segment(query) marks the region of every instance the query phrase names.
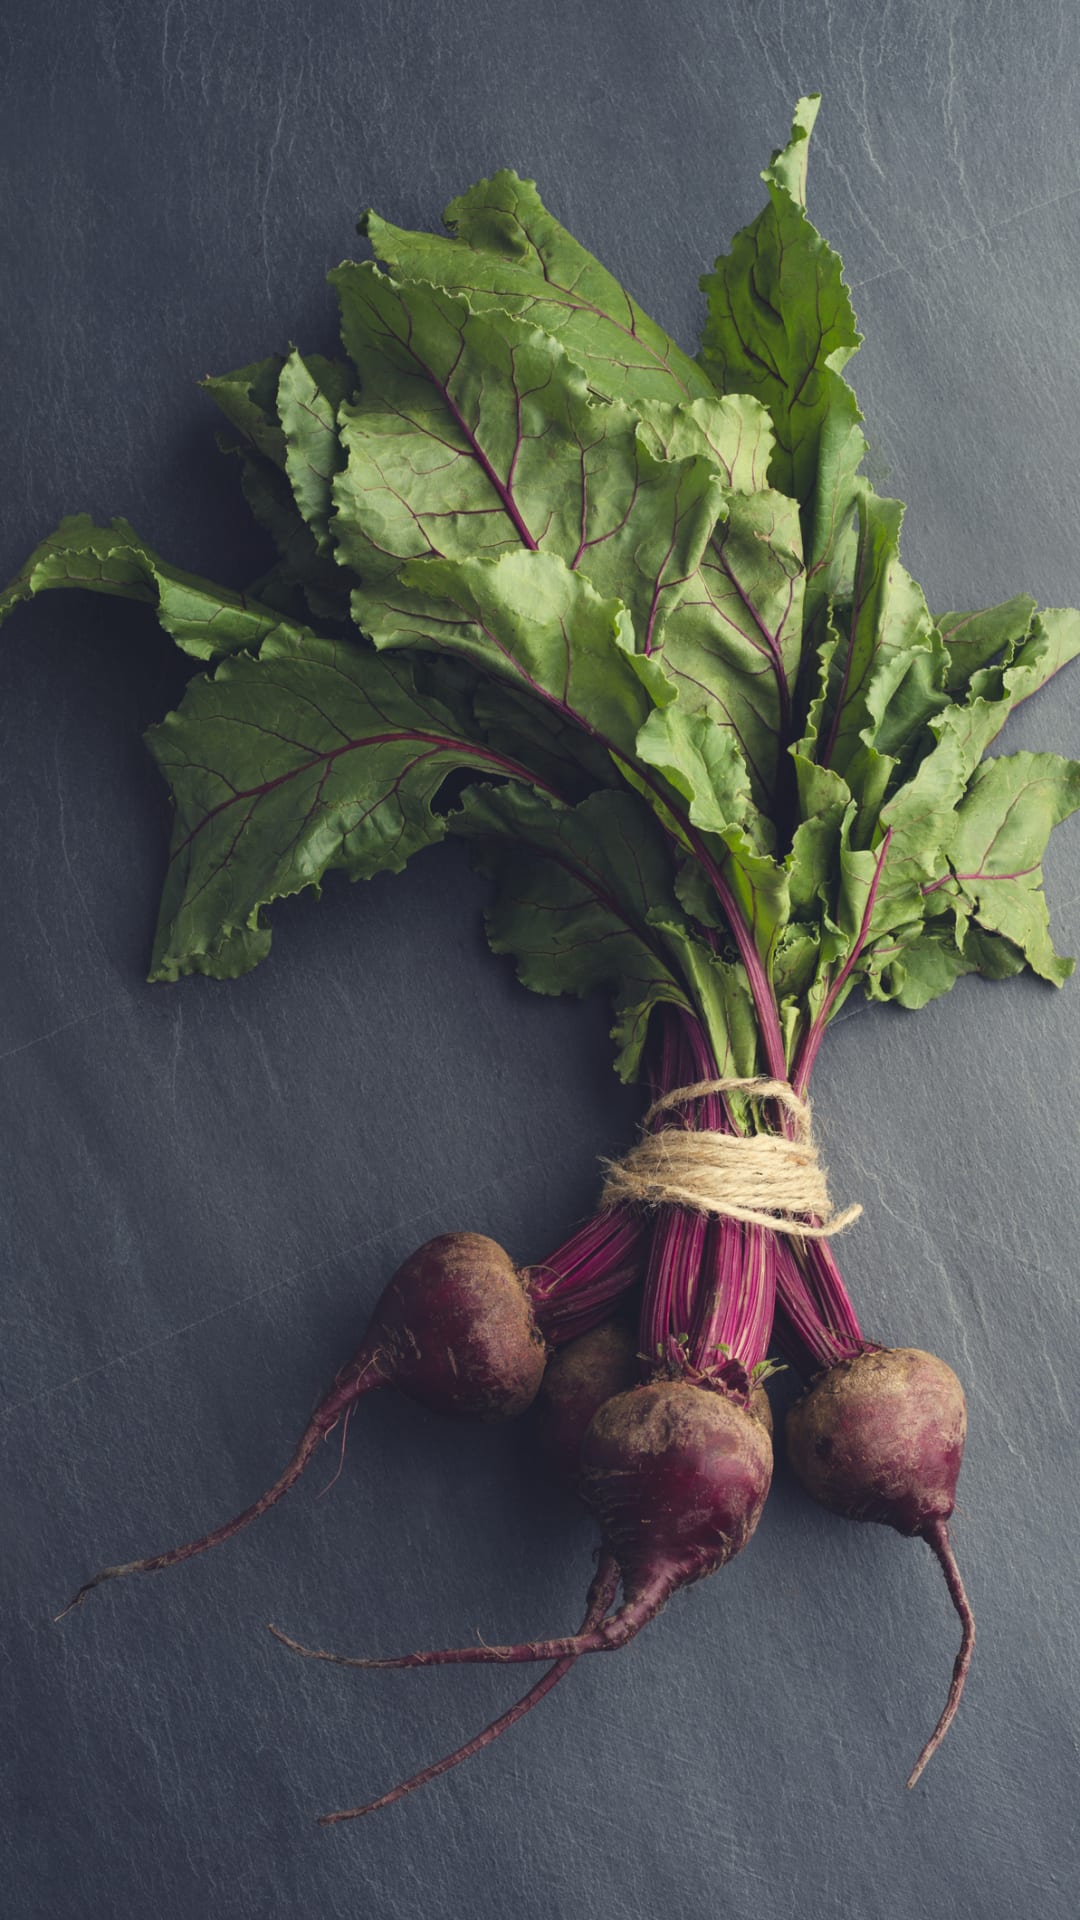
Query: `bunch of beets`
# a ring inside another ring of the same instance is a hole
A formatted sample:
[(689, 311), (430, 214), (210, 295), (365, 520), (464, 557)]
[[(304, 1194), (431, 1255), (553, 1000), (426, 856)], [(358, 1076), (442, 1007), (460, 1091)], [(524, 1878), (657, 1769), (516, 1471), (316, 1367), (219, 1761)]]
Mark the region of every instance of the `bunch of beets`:
[[(148, 742), (172, 790), (175, 825), (150, 978), (236, 977), (268, 952), (267, 907), (336, 871), (369, 878), (450, 834), (466, 837), (494, 889), (487, 934), (535, 991), (611, 994), (618, 1072), (647, 1086), (646, 1138), (675, 1132), (806, 1145), (807, 1089), (825, 1028), (853, 990), (916, 1009), (972, 971), (999, 980), (1027, 968), (1059, 985), (1071, 969), (1050, 944), (1040, 864), (1050, 829), (1080, 804), (1080, 764), (1033, 752), (983, 758), (1013, 708), (1080, 651), (1080, 616), (1019, 597), (993, 609), (934, 616), (898, 557), (902, 509), (859, 474), (866, 444), (844, 366), (860, 342), (840, 264), (805, 214), (806, 153), (818, 103), (806, 99), (767, 171), (765, 208), (703, 280), (708, 319), (691, 359), (546, 211), (530, 183), (504, 171), (450, 205), (445, 235), (406, 232), (365, 216), (375, 260), (336, 269), (345, 357), (277, 356), (205, 383), (225, 414), (249, 505), (276, 541), (277, 563), (244, 594), (172, 568), (124, 524), (66, 520), (7, 589), (3, 608), (49, 587), (83, 587), (145, 601), (201, 669)], [(582, 1654), (620, 1648), (682, 1587), (720, 1568), (754, 1533), (771, 1480), (773, 1427), (763, 1384), (776, 1351), (809, 1385), (787, 1418), (787, 1454), (802, 1486), (832, 1512), (925, 1539), (942, 1566), (963, 1630), (946, 1706), (910, 1777), (913, 1785), (954, 1716), (975, 1630), (948, 1534), (967, 1423), (961, 1383), (934, 1355), (865, 1338), (837, 1267), (826, 1218), (739, 1204), (720, 1209), (680, 1193), (613, 1200), (542, 1263), (522, 1268), (482, 1234), (441, 1234), (401, 1266), (279, 1480), (245, 1511), (196, 1542), (99, 1572), (71, 1605), (105, 1579), (171, 1567), (231, 1537), (280, 1499), (363, 1394), (389, 1386), (446, 1415), (505, 1421), (537, 1403), (545, 1456), (597, 1517), (601, 1551), (580, 1631), (553, 1639), (342, 1663), (553, 1662), (533, 1690), (474, 1741), (370, 1805), (384, 1805), (472, 1753), (529, 1709)]]

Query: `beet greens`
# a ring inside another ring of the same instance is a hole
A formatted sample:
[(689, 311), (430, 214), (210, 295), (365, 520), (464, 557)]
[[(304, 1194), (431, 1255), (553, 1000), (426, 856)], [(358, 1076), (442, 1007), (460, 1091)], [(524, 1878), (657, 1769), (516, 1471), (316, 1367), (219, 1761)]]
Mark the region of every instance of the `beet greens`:
[[(275, 542), (276, 563), (243, 594), (178, 571), (123, 523), (69, 519), (31, 555), (0, 607), (59, 586), (142, 599), (199, 667), (180, 703), (147, 737), (173, 797), (172, 841), (149, 978), (237, 977), (268, 955), (273, 903), (340, 872), (367, 879), (450, 835), (466, 839), (493, 889), (488, 939), (535, 992), (610, 995), (617, 1072), (650, 1088), (653, 1129), (793, 1137), (789, 1108), (737, 1082), (766, 1077), (805, 1097), (826, 1028), (852, 993), (917, 1010), (969, 972), (1000, 980), (1026, 969), (1059, 986), (1073, 968), (1051, 945), (1040, 863), (1051, 830), (1080, 804), (1080, 763), (1032, 751), (985, 758), (1012, 710), (1080, 652), (1080, 614), (1018, 597), (994, 608), (934, 616), (899, 556), (903, 508), (864, 477), (862, 417), (843, 370), (861, 342), (839, 260), (810, 223), (804, 202), (816, 97), (799, 102), (790, 140), (765, 171), (766, 206), (702, 280), (708, 311), (699, 356), (690, 359), (544, 208), (532, 183), (504, 170), (450, 204), (444, 235), (407, 232), (365, 215), (373, 259), (334, 270), (344, 356), (279, 355), (209, 380), (251, 509)], [(788, 1450), (804, 1487), (831, 1510), (924, 1537), (941, 1563), (964, 1630), (948, 1701), (912, 1783), (954, 1714), (975, 1631), (947, 1532), (964, 1438), (963, 1390), (943, 1361), (865, 1340), (828, 1240), (668, 1203), (603, 1212), (547, 1262), (517, 1273), (499, 1248), (492, 1256), (517, 1305), (519, 1343), (501, 1371), (453, 1323), (460, 1293), (420, 1249), (423, 1289), (391, 1282), (362, 1348), (315, 1415), (286, 1474), (250, 1509), (198, 1542), (97, 1576), (168, 1566), (236, 1533), (291, 1487), (322, 1437), (368, 1387), (391, 1382), (446, 1411), (511, 1415), (534, 1397), (546, 1354), (604, 1328), (620, 1301), (638, 1313), (631, 1385), (624, 1334), (554, 1364), (546, 1398), (549, 1452), (597, 1516), (603, 1554), (578, 1634), (345, 1665), (553, 1659), (552, 1671), (480, 1737), (358, 1813), (386, 1804), (479, 1749), (538, 1701), (583, 1653), (622, 1646), (677, 1589), (720, 1567), (754, 1532), (772, 1473), (759, 1384), (773, 1342), (812, 1385), (788, 1421)]]

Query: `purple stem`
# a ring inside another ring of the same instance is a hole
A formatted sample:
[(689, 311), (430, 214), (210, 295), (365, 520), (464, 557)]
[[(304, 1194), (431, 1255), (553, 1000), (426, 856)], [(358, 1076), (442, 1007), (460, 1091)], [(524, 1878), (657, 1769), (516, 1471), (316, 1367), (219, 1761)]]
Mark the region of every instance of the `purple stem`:
[[(748, 1374), (766, 1355), (771, 1334), (776, 1286), (775, 1234), (725, 1218), (711, 1219), (684, 1207), (661, 1207), (653, 1232), (641, 1317), (641, 1346), (647, 1367), (681, 1352), (693, 1370), (715, 1373), (726, 1359), (736, 1362)], [(681, 1011), (665, 1018), (658, 1078), (666, 1089), (720, 1077), (701, 1024)], [(713, 1094), (694, 1102), (692, 1106), (656, 1116), (659, 1124), (732, 1132), (732, 1119), (723, 1096)]]
[(842, 1279), (829, 1239), (817, 1239), (802, 1243), (802, 1258), (811, 1292), (819, 1307), (824, 1325), (843, 1350), (849, 1354), (862, 1351), (865, 1343), (854, 1308)]
[(865, 946), (885, 859), (893, 832), (891, 826), (886, 833), (879, 852), (858, 934), (852, 950), (828, 992), (820, 1011), (808, 1030), (799, 1049), (791, 1083), (798, 1094), (805, 1094), (812, 1068), (834, 1006)]
[(524, 1270), (524, 1276), (538, 1324), (550, 1346), (560, 1346), (609, 1318), (616, 1301), (640, 1280), (645, 1262), (647, 1227), (635, 1209), (623, 1206), (603, 1211), (578, 1230), (545, 1261)]
[(726, 1219), (712, 1220), (697, 1305), (698, 1309), (690, 1344), (691, 1364), (703, 1370), (716, 1365), (721, 1350), (741, 1364), (748, 1374), (766, 1357), (771, 1340), (776, 1298), (776, 1235), (769, 1230)]
[[(676, 1206), (662, 1206), (653, 1223), (640, 1324), (642, 1364), (651, 1374), (660, 1356), (667, 1353), (669, 1340), (688, 1327), (690, 1303), (702, 1259), (708, 1223), (704, 1216)], [(703, 1076), (699, 1072), (686, 1033), (692, 1022), (665, 1009), (662, 1016), (659, 1058), (652, 1089), (654, 1099)], [(667, 1108), (655, 1116), (653, 1131), (693, 1125), (690, 1110)]]
[(786, 1237), (778, 1249), (776, 1338), (789, 1361), (807, 1377), (866, 1350), (869, 1343), (865, 1340), (830, 1246), (826, 1240), (805, 1241), (797, 1245)]
[(798, 1372), (807, 1377), (831, 1366), (844, 1356), (823, 1322), (793, 1247), (785, 1244), (777, 1249), (777, 1293), (774, 1341), (788, 1363)]
[(751, 929), (721, 869), (708, 852), (700, 835), (684, 818), (680, 823), (690, 842), (696, 859), (710, 880), (727, 920), (746, 971), (769, 1075), (784, 1080), (787, 1071), (784, 1043), (774, 991)]
[[(778, 1340), (799, 1370), (809, 1375), (868, 1348), (828, 1239), (815, 1239), (794, 1244), (788, 1241), (778, 1252)], [(865, 946), (892, 832), (890, 827), (881, 844), (856, 942), (799, 1049), (791, 1079), (796, 1092), (804, 1096), (827, 1024), (839, 996)]]

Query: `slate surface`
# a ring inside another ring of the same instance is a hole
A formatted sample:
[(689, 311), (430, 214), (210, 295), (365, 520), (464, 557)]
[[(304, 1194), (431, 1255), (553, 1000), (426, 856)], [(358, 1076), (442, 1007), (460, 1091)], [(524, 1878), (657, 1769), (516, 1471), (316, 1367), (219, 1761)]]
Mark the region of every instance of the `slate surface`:
[[(960, 1722), (915, 1795), (902, 1780), (943, 1696), (956, 1632), (928, 1553), (881, 1530), (845, 1527), (806, 1505), (783, 1472), (753, 1548), (720, 1579), (685, 1596), (625, 1655), (584, 1668), (502, 1747), (380, 1820), (323, 1835), (310, 1816), (380, 1789), (480, 1724), (511, 1692), (499, 1673), (347, 1676), (294, 1664), (262, 1631), (269, 1616), (327, 1644), (370, 1650), (554, 1628), (576, 1617), (592, 1551), (587, 1522), (532, 1478), (518, 1437), (454, 1429), (388, 1400), (357, 1417), (334, 1494), (299, 1493), (240, 1543), (170, 1577), (108, 1591), (60, 1629), (54, 1607), (102, 1558), (155, 1549), (228, 1512), (270, 1478), (397, 1259), (431, 1231), (469, 1224), (537, 1257), (589, 1206), (596, 1154), (626, 1142), (638, 1105), (609, 1075), (603, 1009), (532, 1000), (482, 948), (482, 888), (452, 850), (421, 859), (405, 876), (282, 910), (271, 963), (238, 984), (143, 985), (163, 850), (164, 804), (139, 740), (183, 677), (148, 616), (112, 603), (59, 597), (17, 614), (0, 643), (0, 1097), (4, 1134), (3, 1764), (8, 1780), (0, 1875), (11, 1920), (242, 1920), (283, 1916), (786, 1916), (1073, 1915), (1075, 1909), (1078, 1689), (1076, 1168), (1080, 990), (966, 982), (919, 1017), (860, 1009), (842, 1018), (821, 1061), (818, 1099), (836, 1191), (867, 1206), (843, 1259), (869, 1331), (939, 1350), (967, 1381), (972, 1423), (956, 1536), (980, 1618), (978, 1656)], [(868, 342), (855, 364), (878, 484), (910, 501), (905, 557), (939, 609), (1030, 590), (1047, 604), (1080, 600), (1080, 15), (1064, 4), (555, 4), (210, 4), (208, 0), (52, 0), (1, 25), (0, 134), (5, 170), (3, 575), (65, 510), (125, 513), (175, 560), (238, 584), (265, 563), (194, 379), (298, 339), (325, 348), (334, 328), (323, 272), (352, 247), (352, 218), (369, 200), (402, 223), (434, 225), (448, 196), (499, 163), (538, 175), (549, 203), (688, 345), (701, 319), (695, 276), (759, 204), (757, 176), (802, 90), (826, 90), (812, 161), (812, 214), (844, 256)], [(1011, 743), (1078, 750), (1080, 673), (1021, 713)], [(1080, 950), (1080, 831), (1058, 834), (1046, 866), (1060, 945)]]

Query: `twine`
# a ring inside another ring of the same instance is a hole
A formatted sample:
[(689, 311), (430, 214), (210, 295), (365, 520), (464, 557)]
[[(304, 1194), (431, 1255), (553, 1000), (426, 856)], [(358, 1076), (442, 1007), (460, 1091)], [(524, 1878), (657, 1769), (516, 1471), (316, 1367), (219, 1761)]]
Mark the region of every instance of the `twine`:
[(661, 1112), (709, 1096), (740, 1090), (755, 1099), (780, 1101), (794, 1121), (792, 1137), (771, 1132), (751, 1135), (668, 1127), (645, 1135), (620, 1161), (609, 1163), (600, 1203), (606, 1207), (625, 1202), (674, 1205), (804, 1238), (824, 1238), (839, 1232), (862, 1214), (858, 1203), (835, 1212), (812, 1132), (810, 1104), (787, 1083), (771, 1079), (729, 1077), (678, 1088), (655, 1102), (644, 1116), (643, 1128)]

